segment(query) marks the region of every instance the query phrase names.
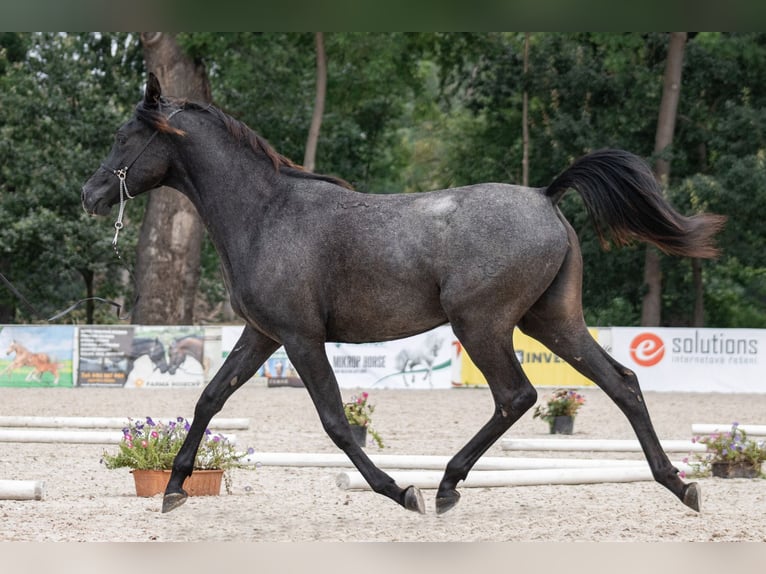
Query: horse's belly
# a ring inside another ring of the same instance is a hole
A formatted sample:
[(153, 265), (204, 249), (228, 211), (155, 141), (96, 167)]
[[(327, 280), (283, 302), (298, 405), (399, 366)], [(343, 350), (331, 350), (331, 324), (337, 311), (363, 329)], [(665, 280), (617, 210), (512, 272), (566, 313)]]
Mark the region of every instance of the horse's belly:
[(389, 292), (381, 294), (370, 293), (365, 297), (356, 298), (336, 308), (329, 314), (326, 327), (328, 341), (339, 342), (360, 343), (393, 340), (421, 333), (447, 322), (447, 317), (440, 304), (438, 290), (434, 289), (427, 297), (423, 294), (402, 294), (400, 298)]

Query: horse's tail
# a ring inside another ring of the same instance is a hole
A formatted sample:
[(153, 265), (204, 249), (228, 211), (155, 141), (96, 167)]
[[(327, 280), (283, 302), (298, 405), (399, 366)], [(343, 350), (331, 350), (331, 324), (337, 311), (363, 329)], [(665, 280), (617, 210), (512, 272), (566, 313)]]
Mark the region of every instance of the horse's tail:
[(579, 159), (548, 186), (545, 193), (555, 205), (569, 188), (574, 188), (582, 197), (603, 246), (608, 246), (608, 238), (618, 245), (625, 245), (636, 239), (651, 243), (668, 254), (699, 258), (712, 258), (718, 256), (719, 251), (714, 244), (714, 236), (724, 225), (726, 218), (720, 215), (700, 214), (689, 217), (680, 214), (665, 200), (661, 188), (648, 164), (636, 155), (622, 150), (606, 149), (594, 152)]

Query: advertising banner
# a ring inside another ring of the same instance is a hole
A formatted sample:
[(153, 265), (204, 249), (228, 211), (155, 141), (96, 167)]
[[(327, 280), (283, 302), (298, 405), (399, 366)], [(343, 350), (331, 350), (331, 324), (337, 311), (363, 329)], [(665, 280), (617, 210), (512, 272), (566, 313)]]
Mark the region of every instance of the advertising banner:
[(424, 389), (451, 388), (451, 375), (452, 343), (456, 339), (450, 326), (442, 326), (428, 332), (405, 338), (381, 343), (361, 344), (357, 345), (333, 343), (326, 345), (327, 354), (341, 388), (365, 388)]
[[(451, 388), (451, 346), (454, 340), (454, 334), (449, 326), (444, 326), (422, 334), (402, 339), (380, 343), (355, 344), (339, 343), (326, 343), (325, 348), (328, 358), (341, 388), (411, 388), (416, 389)], [(265, 377), (269, 386), (302, 386), (300, 379), (284, 350), (280, 348), (267, 361), (255, 376)], [(242, 331), (242, 327), (224, 327), (222, 329), (222, 356), (226, 356), (233, 348)]]
[(78, 374), (77, 386), (159, 388), (199, 387), (205, 384), (205, 361), (204, 352), (205, 339), (202, 327), (132, 326), (89, 326), (78, 328), (77, 370)]
[(0, 326), (0, 386), (7, 387), (73, 387), (72, 365), (74, 326)]
[[(595, 386), (593, 382), (580, 374), (562, 359), (553, 353), (546, 347), (536, 340), (524, 334), (516, 328), (513, 335), (514, 347), (518, 359), (526, 375), (534, 386), (573, 387)], [(455, 352), (459, 360), (458, 378), (453, 382), (453, 386), (487, 386), (487, 381), (462, 347), (457, 343)], [(594, 328), (589, 330), (594, 340), (599, 341), (599, 330)]]
[(766, 362), (763, 357), (766, 352), (766, 331), (753, 329), (635, 328), (614, 327), (612, 331), (612, 354), (616, 360), (636, 372), (642, 389), (657, 391), (730, 392), (756, 393), (766, 392)]

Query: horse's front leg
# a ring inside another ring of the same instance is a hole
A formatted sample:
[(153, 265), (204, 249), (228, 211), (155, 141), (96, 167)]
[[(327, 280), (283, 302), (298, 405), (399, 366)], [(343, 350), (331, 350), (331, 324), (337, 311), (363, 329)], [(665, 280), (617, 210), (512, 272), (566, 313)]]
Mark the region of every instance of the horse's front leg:
[(170, 479), (164, 495), (162, 513), (169, 512), (185, 502), (187, 494), (182, 487), (184, 480), (192, 473), (195, 459), (200, 443), (213, 416), (220, 411), (229, 397), (255, 374), (257, 370), (270, 355), (279, 348), (279, 344), (250, 327), (246, 326), (236, 345), (212, 380), (205, 388), (196, 404), (194, 417), (186, 438), (174, 460)]
[(410, 486), (405, 489), (400, 488), (390, 476), (375, 466), (366, 454), (353, 438), (350, 426), (344, 412), (342, 399), (338, 384), (326, 355), (323, 342), (300, 339), (293, 342), (285, 341), (285, 351), (298, 372), (315, 406), (324, 429), (333, 442), (345, 453), (375, 492), (385, 495), (409, 510), (425, 514), (425, 507), (421, 493), (416, 487)]

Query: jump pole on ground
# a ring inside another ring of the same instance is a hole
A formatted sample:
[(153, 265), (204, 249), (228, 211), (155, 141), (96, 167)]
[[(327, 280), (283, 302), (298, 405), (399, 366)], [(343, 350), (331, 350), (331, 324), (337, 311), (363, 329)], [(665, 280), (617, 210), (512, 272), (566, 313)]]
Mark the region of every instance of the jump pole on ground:
[[(567, 451), (590, 452), (643, 452), (638, 440), (603, 439), (573, 439), (563, 438), (559, 439), (511, 438), (501, 440), (501, 447), (505, 450), (528, 451)], [(694, 443), (689, 440), (661, 440), (661, 446), (665, 452), (704, 452), (708, 449), (704, 444)]]
[(44, 495), (44, 482), (40, 481), (24, 480), (0, 480), (0, 500), (42, 500)]
[[(704, 435), (719, 434), (729, 432), (732, 430), (732, 424), (716, 424), (696, 423), (691, 426), (692, 434), (699, 435)], [(766, 436), (766, 425), (743, 424), (736, 427), (751, 436)]]
[[(562, 468), (588, 468), (641, 466), (646, 461), (638, 460), (556, 458), (483, 457), (474, 465), (473, 470), (524, 470)], [(353, 468), (353, 464), (344, 453), (308, 453), (262, 452), (248, 455), (240, 461), (245, 464), (259, 466)], [(390, 469), (435, 470), (444, 470), (451, 457), (447, 456), (421, 455), (389, 455), (369, 454), (371, 461), (380, 468)], [(672, 463), (677, 466), (683, 463)]]
[[(31, 428), (78, 428), (82, 429), (101, 428), (123, 428), (129, 425), (129, 417), (87, 417), (65, 416), (0, 416), (0, 427)], [(212, 429), (221, 430), (241, 430), (249, 428), (250, 422), (249, 418), (213, 418), (208, 426)], [(165, 423), (176, 420), (176, 417), (152, 417), (155, 421)], [(146, 417), (135, 417), (133, 421), (143, 421)], [(189, 419), (190, 424), (193, 419)]]
[[(568, 485), (647, 481), (654, 480), (651, 471), (646, 465), (625, 467), (553, 469), (493, 471), (472, 471), (464, 481), (458, 485), (466, 488), (479, 487), (530, 486), (537, 485)], [(433, 471), (395, 471), (388, 474), (400, 485), (410, 485), (424, 489), (437, 489), (444, 473)], [(370, 487), (359, 472), (355, 471), (340, 472), (336, 477), (336, 485), (343, 490), (370, 490)], [(691, 471), (687, 464), (679, 470)]]

